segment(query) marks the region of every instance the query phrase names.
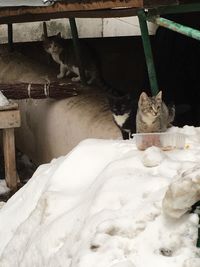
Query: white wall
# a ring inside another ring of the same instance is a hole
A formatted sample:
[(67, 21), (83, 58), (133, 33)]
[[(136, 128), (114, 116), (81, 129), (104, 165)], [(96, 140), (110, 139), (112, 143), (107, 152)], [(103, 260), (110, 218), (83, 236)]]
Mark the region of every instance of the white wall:
[[(128, 18), (90, 19), (76, 19), (78, 28), (79, 35), (81, 38), (86, 37), (86, 38), (95, 37), (124, 36), (140, 35), (140, 31), (137, 17), (128, 17)], [(42, 22), (36, 22), (32, 23), (15, 24), (13, 25), (14, 31), (14, 42), (33, 41), (41, 40), (42, 30)], [(68, 19), (59, 19), (55, 20), (47, 21), (48, 29), (48, 35), (55, 35), (58, 31), (62, 32), (63, 37), (71, 37), (70, 27), (69, 24)], [(0, 43), (4, 43), (7, 42), (7, 25), (0, 25)], [(149, 30), (150, 34), (154, 34), (155, 30), (155, 26), (149, 23)]]

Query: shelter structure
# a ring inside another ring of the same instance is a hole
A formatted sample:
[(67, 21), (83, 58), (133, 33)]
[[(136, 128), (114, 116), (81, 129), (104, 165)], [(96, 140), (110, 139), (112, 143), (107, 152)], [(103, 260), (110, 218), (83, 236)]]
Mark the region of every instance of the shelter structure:
[[(79, 47), (79, 41), (75, 18), (93, 18), (116, 17), (123, 17), (138, 16), (139, 20), (144, 49), (152, 94), (156, 94), (158, 91), (158, 87), (154, 65), (150, 40), (147, 25), (147, 21), (150, 21), (158, 25), (180, 33), (193, 38), (200, 40), (200, 33), (197, 29), (193, 29), (179, 24), (161, 17), (163, 14), (182, 13), (193, 12), (200, 11), (200, 0), (65, 0), (61, 1), (51, 0), (31, 0), (27, 1), (23, 0), (0, 0), (0, 24), (8, 24), (8, 41), (10, 49), (12, 49), (13, 37), (12, 38), (13, 31), (12, 24), (15, 23), (31, 22), (36, 21), (45, 21), (58, 18), (69, 18), (75, 51), (78, 59), (81, 77), (82, 81), (85, 82), (84, 71), (81, 65), (81, 55)], [(200, 239), (199, 237), (197, 246), (200, 246)]]
[(23, 0), (8, 0), (6, 1), (0, 0), (0, 24), (8, 24), (8, 43), (11, 50), (13, 40), (12, 35), (13, 31), (12, 24), (17, 23), (39, 21), (45, 21), (58, 18), (69, 18), (75, 50), (79, 64), (79, 66), (82, 82), (85, 83), (84, 71), (81, 65), (81, 57), (78, 39), (78, 35), (75, 18), (93, 18), (116, 17), (123, 17), (138, 16), (144, 48), (152, 95), (158, 93), (158, 87), (156, 75), (147, 24), (147, 20), (161, 26), (186, 35), (193, 38), (200, 40), (200, 32), (190, 28), (162, 18), (160, 16), (164, 14), (191, 12), (200, 11), (200, 0), (102, 0), (64, 0), (60, 1), (54, 0), (33, 0), (29, 1)]

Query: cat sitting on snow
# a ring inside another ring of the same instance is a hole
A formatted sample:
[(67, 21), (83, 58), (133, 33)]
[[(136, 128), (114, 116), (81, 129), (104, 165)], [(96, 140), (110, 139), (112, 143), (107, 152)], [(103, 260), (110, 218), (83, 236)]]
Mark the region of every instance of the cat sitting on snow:
[[(60, 33), (59, 32), (56, 36), (46, 37), (44, 35), (42, 36), (43, 40), (43, 44), (45, 51), (51, 55), (54, 61), (60, 65), (60, 72), (57, 76), (58, 79), (65, 78), (63, 77), (68, 76), (72, 73), (76, 75), (76, 77), (72, 77), (72, 81), (77, 82), (81, 81), (80, 80), (80, 75), (78, 66), (75, 53), (74, 54), (74, 49), (73, 44), (71, 40), (66, 40), (62, 38)], [(100, 80), (99, 76), (99, 72), (92, 56), (91, 52), (87, 46), (82, 43), (81, 44), (81, 49), (82, 61), (83, 67), (85, 71), (85, 75), (87, 80), (87, 84), (98, 83)]]
[(136, 118), (136, 127), (137, 133), (147, 133), (160, 132), (164, 132), (170, 127), (172, 122), (173, 122), (175, 115), (175, 110), (174, 106), (170, 107), (166, 105), (162, 99), (162, 91), (161, 91), (155, 96), (150, 97), (144, 92), (142, 92), (139, 99), (138, 104), (138, 108)]

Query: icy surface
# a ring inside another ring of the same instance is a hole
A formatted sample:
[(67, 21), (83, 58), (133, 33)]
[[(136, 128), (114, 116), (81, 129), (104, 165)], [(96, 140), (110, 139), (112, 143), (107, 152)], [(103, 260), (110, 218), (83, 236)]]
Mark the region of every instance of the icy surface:
[[(173, 183), (179, 177), (196, 179), (192, 169), (198, 172), (197, 167), (200, 161), (200, 128), (186, 127), (182, 129), (174, 128), (170, 131), (178, 131), (189, 134), (187, 149), (162, 152), (154, 148), (149, 149), (145, 152), (137, 150), (134, 141), (90, 140), (83, 141), (68, 155), (54, 160), (49, 164), (41, 165), (27, 184), (16, 193), (0, 210), (0, 267), (6, 267), (159, 267), (200, 267), (200, 250), (196, 248), (198, 225), (198, 216), (187, 212), (177, 219), (172, 218), (162, 211), (162, 202), (169, 185)], [(149, 167), (144, 166), (144, 156), (146, 152), (148, 163), (151, 158), (154, 166)], [(179, 205), (185, 206), (180, 200)]]

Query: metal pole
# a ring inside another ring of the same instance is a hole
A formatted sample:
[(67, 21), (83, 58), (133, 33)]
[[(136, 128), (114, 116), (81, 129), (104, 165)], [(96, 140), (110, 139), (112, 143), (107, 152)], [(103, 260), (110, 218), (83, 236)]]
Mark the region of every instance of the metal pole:
[(13, 29), (12, 24), (7, 24), (8, 28), (7, 27), (8, 31), (8, 48), (11, 53), (13, 50)]
[(166, 28), (179, 33), (187, 36), (197, 40), (200, 40), (200, 31), (192, 28), (190, 27), (184, 26), (180, 24), (170, 20), (164, 18), (158, 17), (151, 17), (153, 18), (149, 18), (148, 20), (158, 25)]
[(85, 73), (82, 63), (81, 58), (81, 50), (79, 41), (77, 28), (75, 18), (69, 18), (70, 25), (71, 29), (72, 36), (74, 49), (76, 57), (78, 64), (80, 75), (81, 80), (83, 84), (86, 84), (86, 80)]
[(157, 81), (156, 74), (153, 57), (151, 46), (151, 44), (148, 30), (145, 12), (143, 10), (139, 10), (141, 11), (138, 11), (138, 16), (140, 27), (144, 50), (146, 61), (149, 78), (151, 89), (151, 91), (152, 95), (156, 95), (158, 92), (158, 85)]
[(43, 22), (43, 34), (46, 39), (48, 36), (48, 34), (46, 22)]

